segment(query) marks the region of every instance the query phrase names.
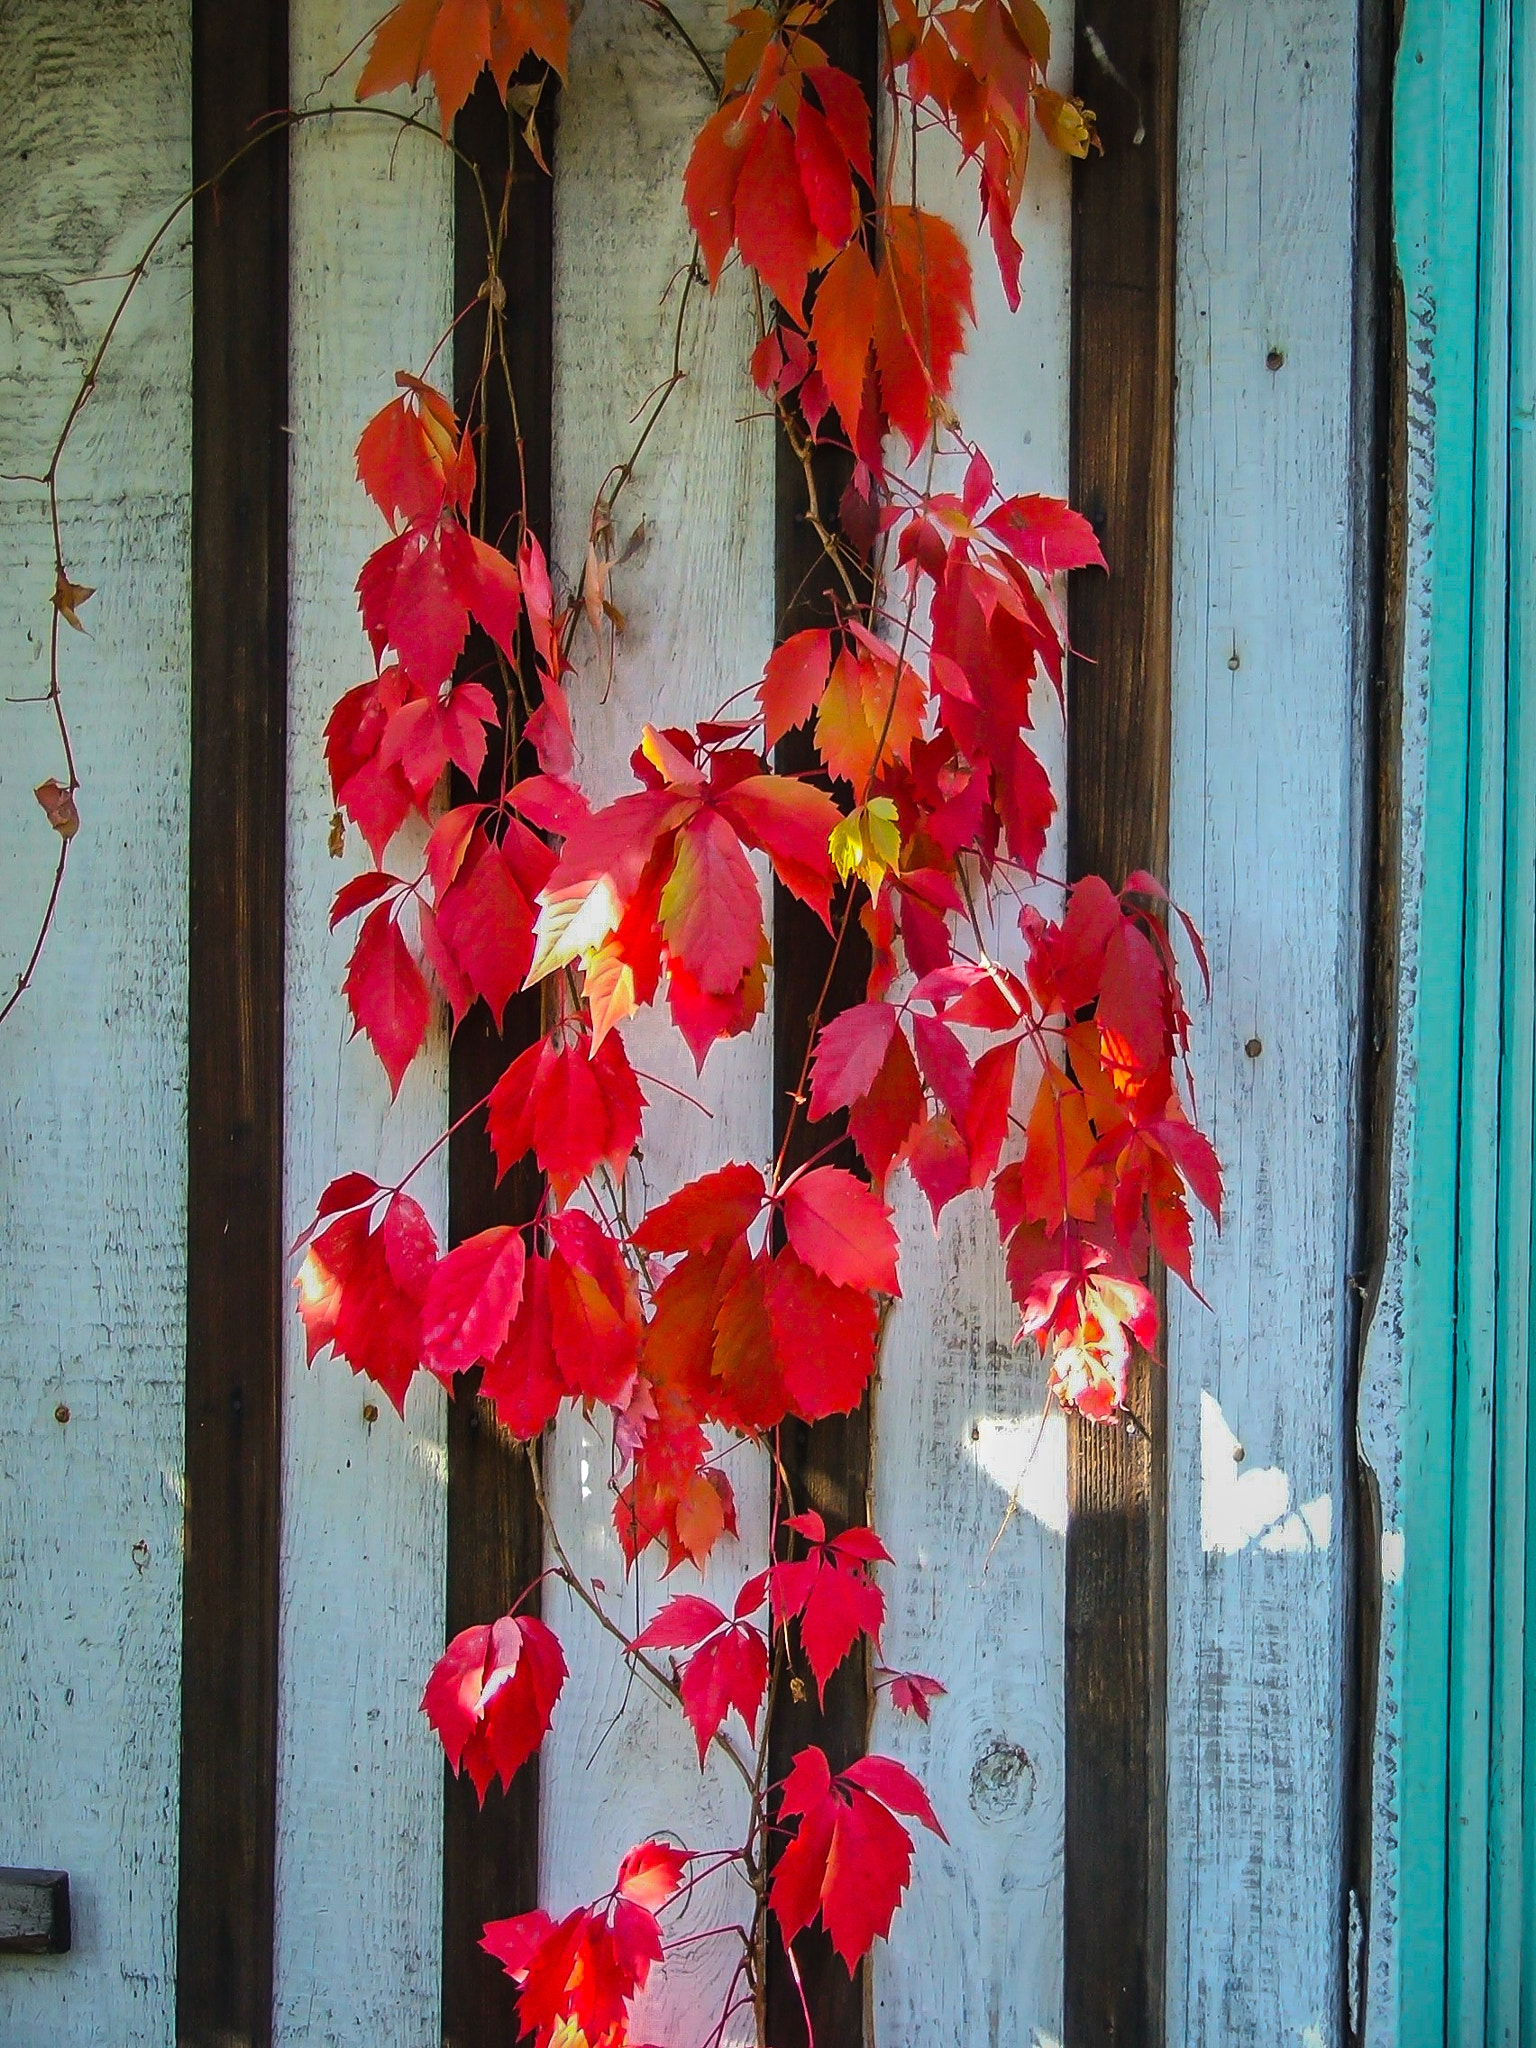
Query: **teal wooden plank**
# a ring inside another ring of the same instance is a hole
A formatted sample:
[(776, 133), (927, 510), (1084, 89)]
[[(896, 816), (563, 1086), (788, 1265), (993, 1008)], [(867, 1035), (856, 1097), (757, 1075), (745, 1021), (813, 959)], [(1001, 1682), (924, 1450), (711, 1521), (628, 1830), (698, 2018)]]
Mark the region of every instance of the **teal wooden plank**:
[(1410, 614), (1421, 622), (1429, 701), (1420, 976), (1415, 1007), (1416, 1141), (1405, 1367), (1405, 1513), (1399, 2042), (1513, 2045), (1536, 2040), (1536, 1821), (1523, 1796), (1528, 1727), (1536, 1691), (1536, 1531), (1532, 1525), (1533, 1134), (1536, 1130), (1536, 29), (1527, 4), (1410, 0), (1400, 61), (1394, 169), (1416, 432), (1432, 447), (1433, 490), (1412, 524)]
[(1533, 1657), (1531, 1475), (1532, 1150), (1536, 1119), (1536, 33), (1529, 8), (1520, 7), (1513, 20), (1510, 74), (1510, 216), (1509, 580), (1506, 733), (1500, 1186), (1497, 1458), (1499, 1471), (1494, 1538), (1495, 1605), (1489, 1846), (1488, 2039), (1502, 2047), (1536, 2039), (1536, 1957), (1532, 1957), (1533, 1840), (1523, 1794)]
[(1480, 105), (1482, 11), (1440, 0), (1406, 0), (1394, 106), (1394, 202), (1398, 259), (1404, 285), (1411, 431), (1434, 438), (1433, 484), (1427, 504), (1411, 507), (1409, 626), (1413, 659), (1426, 662), (1431, 682), (1426, 760), (1419, 984), (1412, 1031), (1417, 1072), (1410, 1261), (1405, 1297), (1404, 1531), (1405, 1539), (1400, 1843), (1403, 1872), (1398, 1926), (1400, 2048), (1439, 2048), (1446, 2041), (1449, 1717), (1457, 1283), (1456, 1262), (1461, 1151), (1461, 1055), (1476, 421), (1478, 159), (1468, 142), (1466, 110)]
[(1469, 154), (1479, 163), (1473, 532), (1466, 763), (1468, 865), (1464, 908), (1463, 1001), (1453, 1430), (1447, 1914), (1447, 2021), (1450, 2040), (1470, 2044), (1485, 2040), (1487, 2027), (1490, 1789), (1494, 1583), (1491, 1549), (1495, 1512), (1496, 1388), (1500, 1385), (1499, 1318), (1501, 1007), (1503, 944), (1508, 548), (1509, 0), (1484, 0), (1479, 135)]

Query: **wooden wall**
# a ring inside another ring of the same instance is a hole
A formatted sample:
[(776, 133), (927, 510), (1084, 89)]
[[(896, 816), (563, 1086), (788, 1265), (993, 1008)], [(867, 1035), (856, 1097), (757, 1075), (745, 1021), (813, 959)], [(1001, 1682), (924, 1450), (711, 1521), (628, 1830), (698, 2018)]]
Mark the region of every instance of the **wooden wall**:
[[(0, 1029), (0, 1305), (0, 1863), (70, 1869), (75, 1950), (68, 1958), (6, 1959), (0, 1974), (0, 2038), (20, 2048), (66, 2043), (153, 2048), (174, 2031), (186, 1169), (188, 626), (191, 311), (189, 221), (136, 297), (61, 471), (61, 497), (69, 572), (98, 591), (82, 613), (88, 634), (63, 633), (62, 671), (83, 788), (60, 909), (33, 985)], [(190, 20), (183, 0), (104, 10), (86, 0), (51, 0), (6, 12), (0, 88), (0, 472), (41, 471), (127, 270), (190, 180)], [(0, 984), (8, 995), (37, 934), (58, 849), (31, 789), (62, 770), (48, 706), (0, 702), (0, 823), (6, 883), (0, 902)], [(33, 483), (0, 480), (0, 697), (26, 700), (45, 690), (53, 567), (45, 498)]]
[[(1345, 1498), (1360, 963), (1361, 709), (1352, 538), (1358, 441), (1352, 286), (1356, 88), (1354, 10), (1336, 0), (1188, 0), (1182, 10), (1171, 786), (1173, 890), (1206, 928), (1216, 993), (1196, 1019), (1202, 1104), (1229, 1165), (1230, 1223), (1196, 1252), (1209, 1305), (1176, 1304), (1169, 1331), (1167, 2038), (1171, 2043), (1341, 2040), (1346, 2008), (1346, 1630), (1351, 1609)], [(74, 567), (102, 590), (70, 646), (87, 761), (85, 822), (41, 982), (0, 1033), (8, 1329), (0, 1346), (4, 1566), (21, 1592), (0, 1638), (5, 1682), (27, 1703), (0, 1726), (0, 1764), (24, 1788), (0, 1822), (0, 1861), (58, 1862), (76, 1871), (78, 1954), (0, 1972), (0, 2035), (37, 2044), (169, 2039), (176, 1883), (185, 959), (187, 267), (174, 254), (148, 288), (69, 476)], [(952, 1841), (921, 1843), (913, 1898), (868, 1988), (873, 2037), (883, 2048), (1063, 2040), (1066, 1432), (1016, 1352), (992, 1228), (980, 1205), (956, 1204), (939, 1239), (904, 1196), (903, 1299), (873, 1405), (871, 1517), (898, 1559), (886, 1576), (891, 1663), (935, 1670), (951, 1689), (927, 1731), (877, 1706), (873, 1744), (905, 1756), (929, 1781)], [(307, 1369), (289, 1332), (282, 1407), (274, 2038), (401, 2047), (440, 2038), (442, 1804), (440, 1754), (416, 1710), (421, 1677), (442, 1643), (447, 1553), (447, 1436), (440, 1396), (418, 1388), (403, 1423), (340, 1363)], [(284, 1223), (290, 1239), (333, 1171), (404, 1166), (444, 1126), (449, 1065), (437, 1039), (392, 1106), (372, 1054), (346, 1039), (337, 884), (366, 857), (332, 844), (319, 732), (331, 702), (366, 671), (350, 583), (379, 528), (352, 478), (351, 445), (399, 366), (421, 367), (451, 310), (451, 173), (426, 140), (366, 124), (317, 126), (294, 137)], [(0, 468), (33, 467), (64, 401), (100, 289), (70, 280), (121, 264), (187, 177), (185, 21), (180, 10), (31, 8), (0, 87), (0, 193), (8, 193)], [(689, 240), (676, 201), (690, 137), (709, 106), (690, 56), (623, 0), (588, 0), (554, 139), (553, 556), (578, 575), (594, 496), (666, 374)], [(750, 309), (737, 281), (693, 294), (682, 323), (687, 374), (616, 516), (645, 535), (615, 592), (629, 625), (615, 652), (582, 636), (572, 684), (589, 774), (617, 790), (639, 723), (693, 719), (752, 681), (775, 634), (774, 445), (745, 372)], [(604, 1890), (617, 1855), (648, 1825), (725, 1838), (737, 1788), (706, 1774), (673, 1719), (624, 1687), (607, 1647), (557, 1593), (546, 1609), (573, 1668), (543, 1759), (538, 1878), (554, 1909)], [(979, 327), (959, 402), (1008, 487), (1065, 491), (1072, 349), (1068, 176), (1043, 150), (1025, 207), (1026, 307), (1011, 318), (980, 262)], [(767, 1027), (705, 1070), (710, 1121), (656, 1086), (645, 1168), (654, 1193), (714, 1158), (762, 1153), (774, 1127)], [(52, 840), (28, 794), (51, 768), (44, 713), (1, 706), (0, 814), (22, 879), (0, 909), (12, 952), (45, 885)], [(620, 1597), (602, 1433), (563, 1423), (547, 1453), (566, 1545)], [(1, 629), (8, 671), (37, 676), (49, 570), (36, 492), (6, 484)], [(293, 98), (346, 97), (334, 59), (369, 28), (372, 0), (292, 0)], [(656, 2038), (691, 2038), (721, 1976), (707, 1944), (646, 2005)], [(970, 233), (974, 193), (924, 155), (927, 198)], [(734, 1470), (745, 1539), (759, 1548), (766, 1475), (740, 1452)], [(692, 1088), (661, 1026), (631, 1034), (638, 1066)], [(723, 4), (679, 10), (706, 51), (726, 35)], [(626, 1625), (663, 1597), (651, 1571), (623, 1595)], [(430, 1213), (447, 1221), (446, 1160), (423, 1176)]]

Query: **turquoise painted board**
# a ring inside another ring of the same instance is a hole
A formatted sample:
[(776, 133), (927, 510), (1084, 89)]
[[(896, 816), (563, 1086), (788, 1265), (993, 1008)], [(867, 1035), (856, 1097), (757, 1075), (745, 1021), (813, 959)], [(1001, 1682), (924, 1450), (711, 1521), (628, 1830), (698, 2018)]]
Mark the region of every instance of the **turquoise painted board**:
[(1411, 509), (1409, 613), (1421, 616), (1428, 716), (1424, 763), (1417, 976), (1411, 1025), (1414, 1123), (1403, 1333), (1402, 1489), (1405, 1543), (1398, 1785), (1397, 2039), (1402, 2046), (1536, 2040), (1532, 1926), (1536, 1853), (1523, 1796), (1526, 1708), (1536, 1666), (1527, 1638), (1530, 1568), (1533, 1039), (1536, 1035), (1536, 156), (1536, 33), (1525, 5), (1411, 0), (1404, 20), (1395, 111), (1395, 204), (1410, 366), (1410, 425), (1428, 495)]

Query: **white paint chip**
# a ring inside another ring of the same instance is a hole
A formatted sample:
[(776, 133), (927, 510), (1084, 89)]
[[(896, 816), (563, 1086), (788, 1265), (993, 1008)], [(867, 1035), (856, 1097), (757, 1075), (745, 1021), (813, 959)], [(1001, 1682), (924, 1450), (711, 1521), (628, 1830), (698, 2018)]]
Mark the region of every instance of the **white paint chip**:
[(1054, 1407), (1043, 1419), (1033, 1416), (1022, 1419), (984, 1417), (976, 1423), (977, 1434), (967, 1447), (973, 1460), (999, 1488), (1005, 1503), (1014, 1502), (1018, 1512), (1027, 1514), (1057, 1535), (1065, 1536), (1067, 1518), (1067, 1436), (1065, 1415)]

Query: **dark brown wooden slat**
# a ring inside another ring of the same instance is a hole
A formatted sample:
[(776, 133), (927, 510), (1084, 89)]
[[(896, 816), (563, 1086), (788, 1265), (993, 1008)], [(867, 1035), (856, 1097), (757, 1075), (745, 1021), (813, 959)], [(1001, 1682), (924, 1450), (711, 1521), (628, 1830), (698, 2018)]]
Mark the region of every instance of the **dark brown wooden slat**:
[[(287, 596), (287, 382), (288, 148), (279, 133), (252, 150), (194, 209), (187, 1381), (177, 2037), (184, 2048), (260, 2048), (271, 2036), (281, 1364), (287, 1301), (281, 1228)], [(201, 181), (248, 142), (252, 124), (288, 102), (287, 0), (193, 0), (193, 168)]]
[[(484, 1921), (531, 1909), (537, 1904), (538, 1761), (525, 1764), (507, 1793), (493, 1786), (481, 1810), (468, 1776), (446, 1776), (442, 2020), (444, 2048), (488, 2048), (517, 2039), (515, 1983), (478, 1945)], [(512, 168), (507, 232), (499, 274), (506, 293), (506, 333), (527, 484), (529, 520), (547, 547), (550, 511), (553, 236), (552, 182), (519, 138), (512, 148), (507, 115), (489, 80), (484, 77), (455, 124), (455, 143), (477, 168), (495, 218)], [(447, 1634), (504, 1614), (542, 1568), (541, 1529), (525, 1458), (487, 1404), (462, 1387), (448, 1414)], [(541, 1185), (529, 1161), (497, 1188), (483, 1118), (473, 1117), (449, 1142), (449, 1227), (453, 1243), (497, 1223), (526, 1221), (536, 1212)], [(540, 997), (536, 990), (514, 998), (499, 1034), (483, 1004), (475, 1007), (454, 1037), (450, 1057), (450, 1107), (453, 1120), (479, 1102), (514, 1056), (541, 1034)], [(480, 445), (487, 533), (515, 548), (521, 491), (513, 410), (498, 366), (488, 385), (485, 435)], [(455, 298), (461, 308), (473, 302), (488, 275), (489, 250), (480, 196), (472, 172), (458, 165), (455, 210)], [(464, 414), (481, 368), (487, 306), (484, 299), (456, 330), (456, 401)], [(464, 667), (492, 684), (507, 713), (487, 640), (475, 634)], [(501, 749), (493, 740), (480, 791), (488, 799), (500, 793)], [(553, 109), (543, 109), (540, 120), (545, 161), (552, 164)], [(470, 801), (474, 791), (456, 776), (454, 801)], [(538, 1612), (537, 1595), (523, 1611)]]
[[(775, 884), (773, 977), (775, 1145), (781, 1144), (802, 1073), (811, 1025), (832, 954), (832, 940), (813, 911)], [(808, 1424), (793, 1419), (779, 1430), (779, 1454), (793, 1495), (788, 1511), (816, 1508), (832, 1533), (869, 1520), (870, 1450), (868, 1399), (852, 1413)], [(862, 1650), (847, 1658), (828, 1684), (823, 1707), (809, 1682), (798, 1699), (787, 1686), (775, 1701), (770, 1738), (771, 1776), (781, 1779), (798, 1751), (812, 1743), (822, 1748), (836, 1772), (866, 1749), (871, 1698), (869, 1664)], [(806, 516), (806, 485), (801, 465), (781, 432), (777, 448), (775, 578), (780, 637), (832, 620), (837, 581)], [(851, 1977), (818, 1926), (797, 1938), (795, 1950), (817, 2048), (854, 2048), (864, 2037), (865, 1967)], [(872, 108), (877, 104), (879, 16), (873, 0), (839, 0), (816, 33), (832, 61), (858, 79)], [(802, 2003), (774, 1928), (770, 1927), (767, 2028), (776, 2048), (807, 2048)], [(840, 951), (823, 1012), (824, 1019), (864, 999), (869, 960), (868, 944), (855, 919)], [(817, 494), (824, 518), (832, 519), (851, 471), (851, 460), (824, 447), (813, 457)], [(802, 1113), (791, 1136), (785, 1162), (792, 1167), (824, 1147), (835, 1126), (830, 1121), (809, 1125)], [(804, 774), (817, 766), (812, 734), (806, 729), (787, 737), (775, 752), (776, 769)], [(859, 1161), (846, 1139), (826, 1162), (856, 1168)], [(840, 891), (832, 904), (835, 930), (844, 900)]]
[[(1073, 200), (1072, 497), (1098, 529), (1112, 573), (1072, 578), (1068, 802), (1069, 873), (1119, 881), (1139, 866), (1167, 878), (1169, 796), (1177, 0), (1099, 0), (1078, 8), (1077, 89), (1098, 114), (1104, 152), (1075, 168)], [(1065, 2036), (1072, 2048), (1154, 2048), (1163, 2036), (1165, 1713), (1164, 1368), (1138, 1356), (1128, 1398), (1136, 1422), (1112, 1429), (1070, 1420), (1066, 1582)], [(1093, 36), (1120, 78), (1111, 75), (1092, 46)]]

